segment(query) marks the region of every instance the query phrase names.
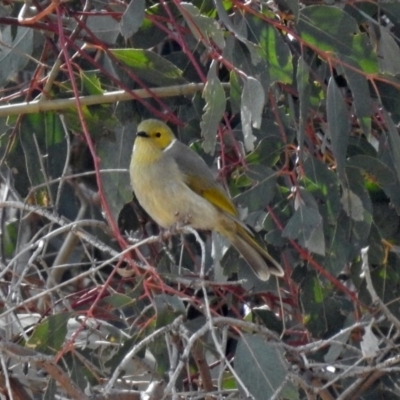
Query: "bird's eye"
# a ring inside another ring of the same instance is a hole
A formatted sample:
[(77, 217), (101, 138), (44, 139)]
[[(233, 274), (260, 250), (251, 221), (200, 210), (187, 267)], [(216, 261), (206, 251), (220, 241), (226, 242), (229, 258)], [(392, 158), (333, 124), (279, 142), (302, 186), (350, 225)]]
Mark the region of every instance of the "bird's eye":
[(161, 137), (161, 133), (159, 132), (158, 132), (154, 135), (158, 138)]

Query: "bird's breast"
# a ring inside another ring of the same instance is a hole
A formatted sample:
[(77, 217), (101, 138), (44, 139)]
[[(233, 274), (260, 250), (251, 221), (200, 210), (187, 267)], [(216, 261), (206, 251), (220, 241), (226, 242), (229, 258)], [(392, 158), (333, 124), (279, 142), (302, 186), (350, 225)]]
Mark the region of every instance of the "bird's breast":
[(214, 229), (216, 223), (221, 217), (220, 211), (208, 201), (190, 189), (185, 182), (185, 176), (174, 162), (162, 158), (157, 162), (147, 164), (137, 163), (133, 158), (130, 169), (132, 186), (140, 204), (151, 217), (162, 227), (168, 228), (176, 224), (190, 225), (197, 229), (202, 229), (207, 230)]

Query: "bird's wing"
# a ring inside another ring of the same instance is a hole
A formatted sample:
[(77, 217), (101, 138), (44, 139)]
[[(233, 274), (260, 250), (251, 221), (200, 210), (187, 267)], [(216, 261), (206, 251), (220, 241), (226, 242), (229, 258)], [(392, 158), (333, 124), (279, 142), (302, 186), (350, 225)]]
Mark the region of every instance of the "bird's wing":
[(207, 200), (219, 209), (234, 217), (238, 215), (236, 208), (226, 192), (220, 184), (216, 180), (208, 166), (200, 156), (185, 145), (178, 141), (177, 141), (167, 150), (172, 155), (178, 166), (185, 178), (185, 182), (189, 188)]

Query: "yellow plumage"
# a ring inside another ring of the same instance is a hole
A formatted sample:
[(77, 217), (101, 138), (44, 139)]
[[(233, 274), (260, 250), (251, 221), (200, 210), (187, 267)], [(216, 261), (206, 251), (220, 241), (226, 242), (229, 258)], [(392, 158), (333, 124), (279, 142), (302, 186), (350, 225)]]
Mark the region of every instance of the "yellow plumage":
[(283, 269), (254, 238), (246, 226), (239, 220), (236, 208), (223, 188), (216, 180), (202, 158), (185, 145), (177, 140), (168, 126), (161, 121), (154, 119), (149, 119), (139, 124), (130, 166), (131, 185), (140, 204), (153, 219), (162, 227), (169, 228), (176, 224), (188, 224), (198, 230), (214, 230), (227, 238), (241, 254), (260, 279), (267, 280), (271, 274), (278, 276), (283, 276)]

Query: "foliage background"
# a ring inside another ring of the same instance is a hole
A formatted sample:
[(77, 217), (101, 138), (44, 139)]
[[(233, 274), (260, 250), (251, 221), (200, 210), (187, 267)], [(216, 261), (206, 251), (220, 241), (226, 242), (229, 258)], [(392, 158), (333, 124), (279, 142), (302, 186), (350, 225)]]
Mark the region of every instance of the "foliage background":
[[(0, 79), (1, 179), (0, 392), (9, 399), (104, 398), (108, 395), (115, 399), (161, 398), (348, 399), (400, 398), (398, 344), (400, 332), (399, 284), (400, 144), (400, 3), (393, 1), (267, 1), (212, 0), (192, 1), (106, 1), (0, 2)], [(286, 271), (284, 279), (260, 282), (238, 256), (220, 238), (204, 233), (159, 239), (158, 229), (132, 198), (127, 170), (137, 123), (150, 116), (168, 121), (182, 141), (192, 146), (214, 168), (251, 225)]]

